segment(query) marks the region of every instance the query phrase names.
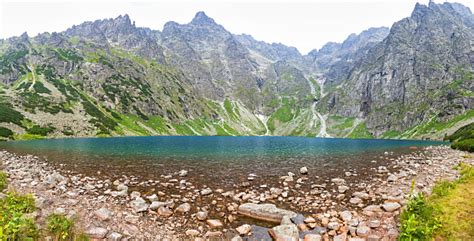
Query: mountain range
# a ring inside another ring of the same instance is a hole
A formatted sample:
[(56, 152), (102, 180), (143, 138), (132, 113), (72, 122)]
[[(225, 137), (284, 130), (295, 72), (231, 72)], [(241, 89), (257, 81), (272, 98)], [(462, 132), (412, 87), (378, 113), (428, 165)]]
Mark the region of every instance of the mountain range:
[(203, 12), (198, 12), (190, 23), (167, 22), (161, 31), (139, 27), (126, 15), (115, 18), (85, 22), (59, 33), (45, 33), (32, 37), (25, 35), (0, 40), (0, 139), (27, 139), (47, 137), (82, 136), (153, 135), (286, 135), (361, 138), (402, 138), (439, 139), (474, 121), (473, 101), (474, 92), (474, 16), (468, 7), (456, 3), (430, 4), (426, 5), (417, 4), (410, 16), (395, 23), (390, 27), (371, 28), (358, 34), (351, 34), (341, 43), (331, 42), (303, 56), (296, 48), (277, 43), (260, 42), (249, 35), (234, 35)]

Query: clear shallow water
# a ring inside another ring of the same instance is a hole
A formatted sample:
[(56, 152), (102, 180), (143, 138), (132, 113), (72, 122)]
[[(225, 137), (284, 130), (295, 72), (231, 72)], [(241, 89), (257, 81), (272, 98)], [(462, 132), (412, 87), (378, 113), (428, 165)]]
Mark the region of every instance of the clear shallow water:
[(321, 175), (335, 175), (344, 171), (353, 170), (363, 171), (371, 167), (372, 160), (380, 159), (384, 152), (390, 152), (392, 158), (412, 151), (408, 147), (416, 146), (418, 147), (444, 144), (443, 142), (425, 141), (391, 140), (362, 140), (331, 138), (277, 137), (213, 137), (159, 136), (153, 137), (82, 138), (5, 142), (0, 144), (0, 148), (21, 154), (32, 154), (42, 157), (55, 164), (65, 164), (70, 170), (88, 173), (93, 173), (99, 170), (109, 174), (112, 178), (123, 174), (132, 175), (146, 179), (173, 172), (183, 169), (190, 170), (193, 176), (198, 179), (205, 179), (232, 184), (239, 180), (244, 180), (249, 173), (254, 173), (260, 176), (273, 177), (285, 175), (288, 171), (297, 172), (301, 166), (306, 166), (314, 173)]

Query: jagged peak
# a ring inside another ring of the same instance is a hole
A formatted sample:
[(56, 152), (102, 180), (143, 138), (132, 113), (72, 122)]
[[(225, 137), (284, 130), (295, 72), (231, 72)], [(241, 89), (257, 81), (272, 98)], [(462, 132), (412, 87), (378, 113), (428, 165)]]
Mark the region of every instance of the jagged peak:
[(459, 3), (454, 2), (450, 3), (451, 2), (446, 2), (442, 4), (450, 7), (456, 11), (457, 13), (467, 17), (472, 17), (473, 14), (470, 8)]
[(204, 11), (198, 11), (195, 16), (191, 22), (191, 24), (215, 24), (215, 22), (212, 18), (208, 17)]
[(135, 21), (133, 21), (133, 24), (128, 14), (124, 14), (126, 15), (120, 15), (114, 19), (113, 18), (113, 22), (117, 24), (118, 25), (128, 26), (132, 26), (135, 27)]
[(419, 13), (423, 13), (424, 12), (428, 9), (429, 9), (427, 5), (421, 4), (417, 2), (415, 5), (414, 10), (413, 10), (411, 15), (413, 16)]
[(26, 39), (26, 41), (29, 37), (28, 33), (26, 32), (24, 32), (24, 33), (20, 35), (21, 40), (22, 39)]

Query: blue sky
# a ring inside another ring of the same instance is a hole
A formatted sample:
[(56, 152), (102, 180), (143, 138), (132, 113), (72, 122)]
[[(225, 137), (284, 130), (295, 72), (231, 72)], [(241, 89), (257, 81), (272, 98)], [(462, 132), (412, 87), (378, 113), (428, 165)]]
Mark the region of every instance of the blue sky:
[[(236, 34), (245, 33), (252, 35), (258, 40), (269, 42), (277, 42), (296, 47), (304, 54), (313, 49), (318, 49), (328, 41), (342, 42), (350, 33), (358, 33), (370, 27), (391, 26), (394, 22), (410, 15), (417, 0), (312, 0), (298, 0), (294, 1), (288, 0), (240, 0), (157, 0), (153, 1), (101, 0), (68, 0), (64, 1), (22, 0), (0, 0), (0, 39), (19, 35), (26, 31), (31, 36), (44, 32), (63, 31), (74, 24), (79, 24), (85, 21), (107, 18), (112, 18), (122, 14), (129, 14), (132, 20), (139, 26), (160, 30), (167, 21), (175, 21), (179, 23), (187, 23), (192, 19), (197, 11), (204, 11), (231, 32)], [(473, 9), (474, 5), (474, 0), (460, 0), (459, 2)], [(418, 2), (428, 4), (427, 0)]]

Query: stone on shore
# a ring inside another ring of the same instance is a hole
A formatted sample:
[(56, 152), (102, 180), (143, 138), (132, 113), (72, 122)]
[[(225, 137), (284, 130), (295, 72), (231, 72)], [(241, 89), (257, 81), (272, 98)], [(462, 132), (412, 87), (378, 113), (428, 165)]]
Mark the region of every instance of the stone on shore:
[(335, 178), (331, 179), (331, 182), (335, 184), (340, 186), (345, 184), (345, 180), (340, 178)]
[(193, 229), (190, 229), (186, 231), (185, 234), (189, 236), (194, 236), (192, 237), (197, 236), (201, 233), (197, 230)]
[(176, 208), (176, 211), (182, 213), (186, 213), (190, 211), (191, 207), (191, 205), (187, 203), (184, 203), (180, 205)]
[(362, 200), (361, 199), (357, 197), (354, 197), (352, 198), (348, 201), (352, 204), (358, 204), (362, 202)]
[(98, 227), (92, 227), (86, 231), (86, 233), (90, 238), (97, 239), (101, 239), (105, 238), (108, 232), (108, 230), (104, 228)]
[(247, 224), (244, 224), (236, 228), (237, 232), (241, 235), (246, 235), (250, 233), (252, 229), (252, 227), (251, 226)]
[(210, 195), (213, 191), (211, 190), (213, 189), (207, 188), (204, 189), (200, 191), (200, 192), (202, 196)]
[(297, 226), (291, 222), (290, 217), (286, 216), (285, 215), (282, 219), (281, 224), (269, 230), (269, 234), (272, 236), (274, 240), (297, 241), (299, 240), (299, 232)]
[(388, 182), (395, 182), (398, 178), (398, 177), (392, 174), (390, 174), (387, 179)]
[(128, 194), (128, 192), (125, 188), (124, 190), (116, 191), (109, 192), (111, 193), (109, 194), (113, 197), (126, 197)]
[(402, 206), (399, 203), (395, 202), (387, 202), (382, 205), (382, 207), (383, 209), (388, 212), (392, 212), (397, 210)]
[(143, 212), (147, 211), (148, 207), (148, 205), (145, 200), (140, 197), (137, 197), (136, 199), (130, 202), (130, 205), (133, 211), (137, 213), (142, 212)]
[(305, 167), (301, 167), (299, 171), (301, 172), (299, 173), (305, 175), (308, 174), (308, 170), (307, 167), (303, 166)]
[(306, 234), (304, 237), (304, 241), (321, 241), (322, 238), (321, 235), (317, 234)]
[(209, 219), (205, 222), (211, 227), (209, 228), (219, 228), (223, 227), (223, 223), (219, 220), (215, 219)]
[(180, 170), (178, 174), (179, 174), (180, 177), (184, 177), (187, 176), (188, 172), (187, 170)]
[(122, 240), (123, 236), (122, 234), (116, 232), (112, 232), (108, 235), (107, 236), (107, 240), (115, 241), (119, 241)]
[(196, 213), (196, 217), (199, 221), (203, 221), (207, 219), (208, 213), (209, 212), (204, 211), (200, 211)]
[(155, 194), (153, 194), (150, 196), (145, 197), (151, 202), (158, 201), (158, 196)]
[(349, 211), (347, 210), (340, 213), (340, 215), (341, 219), (346, 222), (347, 222), (351, 221), (352, 217), (352, 213)]
[(99, 220), (104, 221), (105, 221), (109, 220), (112, 214), (111, 213), (109, 210), (103, 207), (99, 209), (94, 212), (94, 214)]
[(366, 237), (368, 236), (370, 232), (370, 228), (366, 226), (361, 226), (357, 227), (356, 231), (357, 235), (362, 237)]
[(338, 186), (338, 192), (340, 193), (344, 193), (348, 190), (351, 189), (347, 186), (341, 185), (343, 186)]
[(157, 211), (158, 215), (166, 217), (170, 217), (173, 213), (169, 208), (165, 206), (160, 206), (162, 207), (159, 207)]
[(287, 216), (290, 218), (296, 217), (294, 216), (298, 215), (294, 212), (278, 208), (273, 204), (262, 204), (246, 203), (239, 206), (238, 211), (239, 214), (259, 220), (277, 223), (281, 223), (283, 216)]

